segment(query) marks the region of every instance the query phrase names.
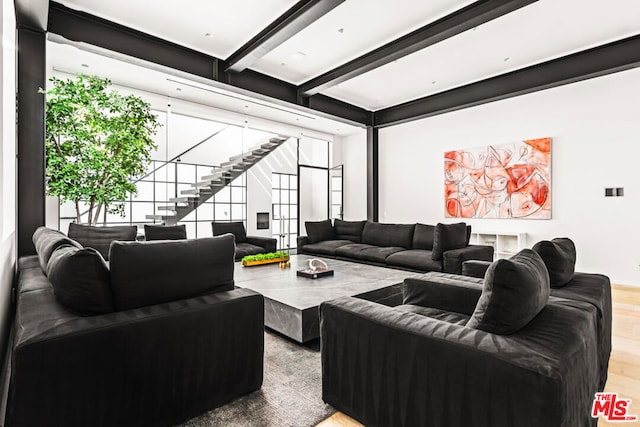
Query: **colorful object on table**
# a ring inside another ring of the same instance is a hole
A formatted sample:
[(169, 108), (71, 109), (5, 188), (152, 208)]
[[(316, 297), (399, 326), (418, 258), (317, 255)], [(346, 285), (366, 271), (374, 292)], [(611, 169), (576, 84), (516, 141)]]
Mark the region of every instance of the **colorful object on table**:
[(551, 138), (546, 137), (514, 143), (445, 152), (444, 158), (445, 200), (445, 216), (451, 218), (500, 218), (551, 219)]
[(289, 258), (290, 260), (289, 254), (281, 251), (269, 253), (264, 254), (250, 255), (243, 257), (241, 261), (243, 266), (251, 266), (283, 262), (289, 264), (290, 263)]

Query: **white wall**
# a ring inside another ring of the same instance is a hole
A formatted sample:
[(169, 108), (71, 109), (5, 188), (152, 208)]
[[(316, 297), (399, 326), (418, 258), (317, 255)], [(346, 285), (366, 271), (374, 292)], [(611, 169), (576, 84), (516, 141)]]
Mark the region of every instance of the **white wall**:
[[(448, 150), (502, 143), (550, 136), (552, 140), (552, 220), (466, 219), (475, 230), (519, 231), (527, 233), (528, 247), (540, 240), (563, 236), (573, 239), (577, 247), (577, 271), (604, 273), (615, 283), (640, 286), (640, 180), (637, 175), (640, 164), (640, 68), (577, 83), (387, 128), (380, 130), (380, 222), (457, 222), (444, 217), (443, 153)], [(604, 187), (625, 187), (625, 196), (620, 198), (604, 197)]]
[(1, 135), (0, 152), (0, 362), (5, 356), (8, 332), (10, 327), (11, 299), (16, 257), (15, 214), (15, 141), (15, 53), (15, 15), (13, 9), (13, 0), (2, 0), (2, 7), (0, 13), (0, 20), (2, 24), (2, 53), (0, 57), (0, 73), (1, 77), (0, 94), (2, 101), (2, 106), (0, 110)]
[[(251, 168), (247, 173), (247, 235), (271, 237), (273, 220), (272, 213), (272, 172), (276, 173), (297, 174), (297, 142), (295, 138), (291, 138)], [(270, 229), (257, 230), (257, 212), (269, 212), (270, 218)]]
[(343, 174), (343, 184), (344, 188), (343, 201), (343, 212), (345, 220), (362, 220), (367, 218), (367, 170), (366, 147), (366, 130), (361, 132), (341, 138), (339, 146), (340, 152), (340, 160), (344, 166)]

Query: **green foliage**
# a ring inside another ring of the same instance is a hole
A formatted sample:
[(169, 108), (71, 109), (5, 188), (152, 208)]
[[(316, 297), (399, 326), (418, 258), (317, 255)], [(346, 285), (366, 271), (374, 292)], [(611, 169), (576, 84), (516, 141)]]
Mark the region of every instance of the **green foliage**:
[(248, 255), (242, 258), (242, 262), (249, 262), (266, 260), (270, 260), (284, 258), (288, 258), (288, 254), (281, 251), (267, 253), (266, 254)]
[(79, 75), (74, 79), (63, 80), (53, 77), (49, 80), (54, 85), (49, 91), (39, 90), (46, 95), (46, 164), (47, 190), (49, 195), (60, 197), (62, 202), (72, 201), (76, 204), (77, 220), (81, 222), (79, 202), (86, 202), (89, 206), (88, 224), (96, 224), (102, 207), (106, 212), (124, 215), (124, 202), (130, 193), (137, 193), (135, 179), (143, 175), (151, 159), (151, 151), (157, 147), (152, 138), (160, 126), (148, 103), (134, 95), (125, 96), (115, 91), (106, 91), (111, 81), (95, 76)]

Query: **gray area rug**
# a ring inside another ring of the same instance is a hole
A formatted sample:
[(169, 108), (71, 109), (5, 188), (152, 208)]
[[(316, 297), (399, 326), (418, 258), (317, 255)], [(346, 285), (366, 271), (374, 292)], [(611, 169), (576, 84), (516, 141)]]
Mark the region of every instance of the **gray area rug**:
[(222, 426), (237, 427), (289, 426), (294, 427), (314, 426), (334, 414), (336, 410), (321, 400), (321, 364), (317, 341), (310, 346), (300, 345), (267, 330), (265, 334), (264, 381), (261, 389), (237, 399), (225, 405), (186, 422), (183, 426), (188, 427)]

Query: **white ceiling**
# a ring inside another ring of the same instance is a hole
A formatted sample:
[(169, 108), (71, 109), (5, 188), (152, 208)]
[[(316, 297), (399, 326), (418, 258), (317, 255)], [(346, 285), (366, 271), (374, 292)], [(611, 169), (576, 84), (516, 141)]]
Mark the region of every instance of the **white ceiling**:
[[(640, 33), (640, 0), (540, 0), (535, 3), (326, 90), (321, 93), (367, 109), (375, 110), (443, 91)], [(289, 82), (299, 84), (411, 31), (469, 4), (471, 0), (347, 0), (340, 5), (274, 49), (250, 68)], [(63, 4), (224, 59), (294, 4), (296, 0), (237, 0), (233, 1), (189, 0), (180, 1), (156, 0), (151, 8), (149, 0), (62, 0)], [(125, 80), (137, 77), (126, 73), (119, 77)]]
[[(157, 109), (164, 110), (170, 102), (174, 112), (233, 123), (241, 123), (246, 119), (250, 127), (281, 133), (285, 135), (293, 136), (314, 131), (329, 135), (347, 136), (363, 130), (359, 127), (318, 115), (311, 110), (300, 107), (294, 108), (228, 90), (218, 85), (208, 84), (205, 79), (190, 78), (186, 73), (177, 72), (169, 73), (158, 67), (149, 67), (128, 62), (85, 50), (70, 44), (47, 42), (47, 74), (63, 78), (80, 73), (97, 75), (108, 78), (120, 89), (128, 89), (141, 95)], [(277, 124), (285, 125), (278, 130)]]

